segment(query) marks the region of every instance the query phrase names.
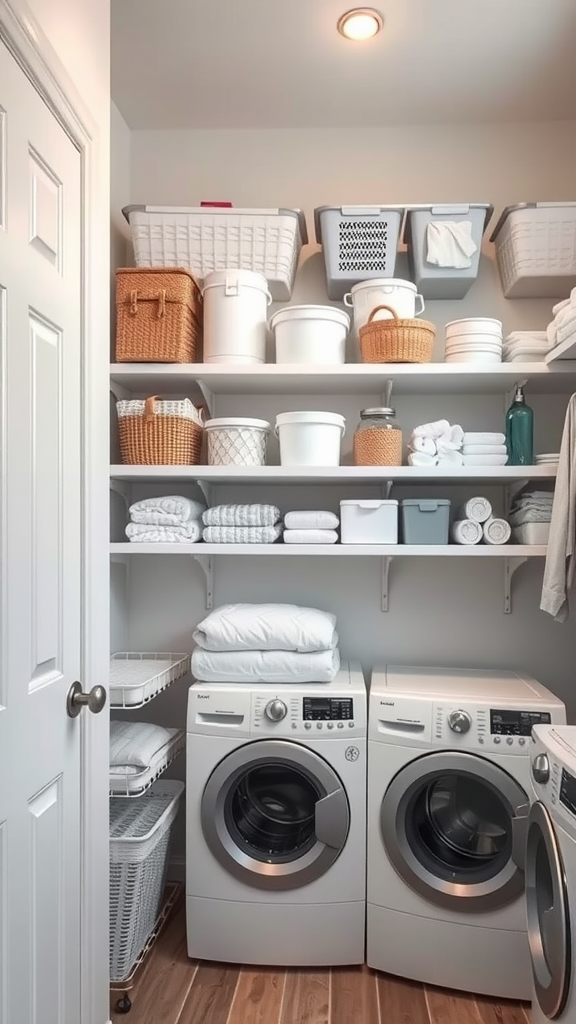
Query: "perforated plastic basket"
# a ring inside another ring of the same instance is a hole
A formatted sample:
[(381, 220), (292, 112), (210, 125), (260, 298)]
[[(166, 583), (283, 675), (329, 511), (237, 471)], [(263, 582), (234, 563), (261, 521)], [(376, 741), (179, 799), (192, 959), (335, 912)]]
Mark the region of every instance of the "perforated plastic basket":
[(136, 800), (110, 799), (110, 980), (115, 982), (127, 979), (155, 924), (165, 883), (171, 828), (177, 813), (179, 800), (185, 784), (175, 781), (159, 781), (148, 792)]
[(562, 203), (533, 203), (507, 207), (500, 218), (491, 237), (495, 246), (504, 295), (509, 298), (566, 298), (576, 283), (576, 202)]
[(375, 278), (390, 277), (394, 275), (396, 256), (405, 210), (405, 206), (374, 206), (326, 207), (315, 208), (316, 241), (322, 244), (326, 271), (328, 296), (332, 299), (342, 299), (345, 293), (356, 283)]

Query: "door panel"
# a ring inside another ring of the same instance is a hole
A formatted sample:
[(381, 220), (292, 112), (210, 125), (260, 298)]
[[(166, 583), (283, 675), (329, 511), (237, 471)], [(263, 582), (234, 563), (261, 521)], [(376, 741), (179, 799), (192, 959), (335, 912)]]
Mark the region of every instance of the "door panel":
[(536, 999), (542, 1012), (552, 1020), (560, 1016), (565, 1006), (571, 982), (571, 926), (567, 888), (564, 865), (550, 816), (543, 804), (537, 802), (531, 807), (526, 855), (526, 893), (528, 932), (533, 979)]

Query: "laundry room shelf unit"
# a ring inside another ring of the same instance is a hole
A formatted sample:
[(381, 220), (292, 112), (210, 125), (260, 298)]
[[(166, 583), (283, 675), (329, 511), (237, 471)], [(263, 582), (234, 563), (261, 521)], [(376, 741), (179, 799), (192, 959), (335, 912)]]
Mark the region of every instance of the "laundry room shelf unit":
[(385, 482), (406, 483), (448, 483), (455, 484), (473, 482), (493, 483), (498, 485), (536, 479), (555, 479), (558, 467), (552, 465), (483, 467), (386, 467), (377, 466), (301, 467), (277, 466), (238, 467), (234, 466), (152, 466), (112, 465), (111, 470), (111, 480), (134, 483), (163, 482), (203, 482), (215, 484), (226, 484), (267, 483), (272, 484), (307, 485), (318, 483), (338, 485), (348, 483), (377, 484)]

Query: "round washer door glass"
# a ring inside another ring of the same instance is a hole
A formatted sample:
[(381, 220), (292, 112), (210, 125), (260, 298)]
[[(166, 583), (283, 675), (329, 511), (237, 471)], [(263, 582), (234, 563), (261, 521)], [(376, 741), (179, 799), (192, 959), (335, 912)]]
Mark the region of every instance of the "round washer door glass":
[(518, 862), (527, 820), (528, 799), (523, 789), (507, 772), (480, 756), (458, 752), (428, 754), (411, 762), (395, 776), (386, 793), (381, 807), (381, 828), (383, 841), (389, 856), (399, 873), (411, 887), (435, 904), (474, 912), (504, 905), (520, 894), (523, 888), (523, 874)]
[(318, 755), (294, 742), (262, 740), (247, 744), (226, 757), (213, 771), (204, 790), (201, 809), (202, 827), (206, 841), (215, 857), (234, 876), (258, 888), (289, 889), (304, 885), (323, 875), (339, 856), (348, 836), (350, 817), (348, 800), (340, 779), (332, 767)]

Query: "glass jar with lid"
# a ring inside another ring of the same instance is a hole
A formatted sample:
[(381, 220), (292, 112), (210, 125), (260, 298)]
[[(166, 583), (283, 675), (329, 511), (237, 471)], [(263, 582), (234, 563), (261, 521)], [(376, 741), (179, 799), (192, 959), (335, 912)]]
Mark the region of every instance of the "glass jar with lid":
[(361, 410), (361, 419), (354, 435), (354, 463), (358, 466), (380, 465), (385, 466), (400, 466), (402, 462), (402, 432), (395, 419), (395, 410), (389, 407), (375, 407)]

